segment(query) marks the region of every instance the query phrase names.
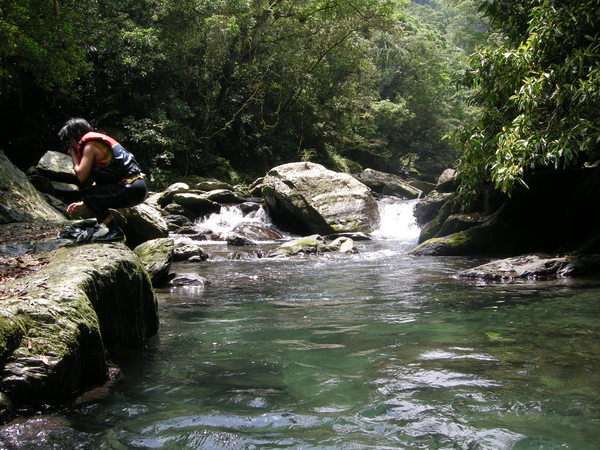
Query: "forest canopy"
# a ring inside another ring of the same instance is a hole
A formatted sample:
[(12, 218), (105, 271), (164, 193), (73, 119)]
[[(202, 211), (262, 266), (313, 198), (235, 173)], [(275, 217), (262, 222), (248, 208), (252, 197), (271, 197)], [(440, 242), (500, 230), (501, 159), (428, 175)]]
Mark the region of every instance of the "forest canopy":
[(23, 170), (34, 164), (46, 150), (60, 148), (55, 133), (68, 117), (83, 116), (97, 128), (113, 135), (133, 150), (156, 188), (186, 176), (196, 175), (247, 183), (279, 163), (309, 159), (337, 170), (352, 172), (368, 167), (397, 174), (405, 165), (420, 178), (433, 180), (446, 166), (458, 167), (463, 193), (472, 194), (488, 183), (510, 194), (515, 185), (525, 184), (528, 172), (545, 167), (558, 170), (575, 165), (591, 164), (598, 159), (599, 123), (599, 0), (572, 2), (561, 0), (155, 0), (0, 0), (0, 87), (1, 111), (0, 146)]
[(556, 0), (502, 0), (482, 3), (482, 10), (490, 17), (492, 25), (504, 36), (504, 42), (496, 48), (479, 49), (471, 58), (467, 80), (474, 89), (473, 102), (481, 108), (476, 123), (464, 127), (454, 135), (461, 150), (459, 169), (462, 175), (462, 192), (474, 195), (482, 185), (489, 182), (509, 195), (517, 184), (526, 186), (527, 175), (534, 170), (546, 168), (557, 170), (596, 164), (599, 158), (600, 126), (600, 0), (588, 0), (576, 2)]
[(137, 155), (155, 184), (163, 184), (182, 176), (201, 175), (241, 182), (262, 174), (277, 163), (309, 159), (349, 173), (364, 166), (395, 173), (406, 165), (424, 177), (433, 177), (457, 159), (450, 141), (441, 138), (467, 120), (472, 109), (466, 103), (466, 89), (457, 87), (468, 54), (486, 38), (485, 26), (473, 27), (473, 23), (481, 24), (474, 1), (442, 0), (410, 3), (402, 0), (77, 0), (0, 0), (0, 96), (2, 103), (0, 145), (21, 168), (34, 164), (44, 151), (57, 148), (56, 131), (68, 117), (80, 116), (90, 120), (95, 127), (114, 134)]

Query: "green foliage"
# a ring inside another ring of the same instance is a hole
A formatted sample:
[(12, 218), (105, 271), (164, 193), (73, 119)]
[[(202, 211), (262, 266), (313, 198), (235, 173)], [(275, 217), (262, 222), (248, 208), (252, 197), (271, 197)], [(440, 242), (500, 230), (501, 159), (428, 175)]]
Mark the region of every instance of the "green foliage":
[(503, 30), (508, 32), (512, 43), (493, 49), (478, 52), (472, 59), (469, 79), (475, 88), (474, 102), (481, 107), (481, 118), (472, 126), (466, 127), (454, 136), (462, 150), (460, 166), (463, 193), (474, 194), (482, 184), (490, 180), (499, 189), (510, 194), (516, 184), (525, 184), (527, 172), (540, 167), (559, 169), (582, 163), (594, 156), (600, 142), (600, 58), (600, 3), (596, 0), (588, 0), (574, 4), (558, 1), (539, 0), (532, 2), (517, 1), (491, 2), (486, 6)]
[[(17, 115), (8, 107), (1, 117), (24, 125), (7, 128), (0, 137), (0, 143), (14, 143), (18, 137), (31, 132), (43, 152), (63, 120), (71, 116), (86, 116), (98, 129), (120, 133), (117, 137), (130, 148), (158, 185), (178, 176), (200, 175), (251, 180), (274, 165), (305, 158), (350, 171), (365, 166), (396, 172), (407, 158), (436, 174), (456, 159), (452, 147), (440, 138), (468, 116), (464, 95), (456, 92), (455, 82), (468, 49), (477, 40), (478, 32), (469, 32), (468, 20), (477, 17), (470, 8), (471, 1), (437, 0), (417, 14), (405, 0), (301, 0), (290, 2), (279, 0), (130, 0), (32, 1), (0, 0), (1, 98), (20, 105)], [(449, 18), (460, 24), (461, 35), (456, 34)], [(43, 130), (35, 134), (26, 124), (34, 123)]]
[(69, 2), (22, 0), (3, 0), (0, 4), (0, 93), (4, 96), (19, 92), (27, 78), (33, 79), (36, 85), (47, 91), (54, 89), (68, 90), (87, 68), (81, 33), (77, 26), (80, 16), (78, 10), (72, 7)]
[(316, 153), (315, 149), (311, 148), (309, 149), (303, 149), (300, 153), (300, 157), (301, 161), (305, 162), (309, 162), (316, 154)]

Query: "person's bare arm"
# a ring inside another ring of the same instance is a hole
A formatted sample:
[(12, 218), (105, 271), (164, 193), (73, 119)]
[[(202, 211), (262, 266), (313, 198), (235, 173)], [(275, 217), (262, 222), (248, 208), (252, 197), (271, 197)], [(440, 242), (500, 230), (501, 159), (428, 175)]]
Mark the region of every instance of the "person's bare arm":
[(68, 153), (72, 160), (73, 164), (73, 169), (77, 178), (81, 182), (86, 181), (91, 172), (94, 161), (99, 150), (94, 146), (89, 143), (84, 146), (82, 158), (81, 161), (78, 161), (75, 151), (71, 148)]

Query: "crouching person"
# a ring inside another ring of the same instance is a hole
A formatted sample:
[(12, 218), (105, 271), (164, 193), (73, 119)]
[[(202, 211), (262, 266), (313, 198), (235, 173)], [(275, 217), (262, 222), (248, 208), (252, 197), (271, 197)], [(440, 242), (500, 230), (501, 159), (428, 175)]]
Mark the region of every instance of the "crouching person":
[(72, 158), (73, 169), (82, 186), (81, 191), (82, 201), (69, 204), (67, 210), (68, 215), (87, 207), (92, 211), (98, 222), (106, 225), (108, 232), (93, 239), (94, 242), (101, 242), (120, 241), (124, 239), (124, 233), (115, 222), (109, 212), (109, 208), (116, 209), (132, 207), (141, 203), (145, 200), (148, 194), (147, 186), (140, 168), (133, 155), (122, 147), (116, 140), (109, 136), (95, 131), (86, 120), (79, 118), (72, 118), (67, 121), (58, 133), (60, 139), (68, 144), (68, 155)]

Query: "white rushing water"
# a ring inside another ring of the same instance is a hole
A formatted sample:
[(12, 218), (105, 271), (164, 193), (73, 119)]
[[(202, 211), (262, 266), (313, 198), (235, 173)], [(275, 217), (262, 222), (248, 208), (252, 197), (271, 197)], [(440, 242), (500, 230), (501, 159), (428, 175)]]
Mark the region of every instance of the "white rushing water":
[(225, 235), (235, 227), (241, 223), (254, 223), (273, 228), (277, 228), (273, 224), (265, 208), (261, 206), (258, 210), (249, 213), (244, 216), (242, 209), (237, 205), (222, 206), (219, 213), (212, 214), (204, 218), (197, 221), (196, 225), (201, 228), (208, 228), (216, 234)]
[(375, 239), (394, 240), (398, 240), (416, 244), (420, 233), (420, 229), (417, 224), (413, 213), (415, 206), (419, 200), (403, 200), (393, 197), (385, 197), (378, 202), (381, 218), (380, 227), (371, 234)]
[[(371, 233), (374, 239), (381, 240), (396, 240), (416, 244), (419, 236), (420, 231), (413, 214), (414, 208), (419, 200), (405, 200), (394, 197), (386, 197), (378, 201), (381, 220), (379, 228)], [(198, 228), (206, 228), (220, 235), (225, 235), (240, 223), (254, 223), (275, 229), (287, 237), (291, 236), (276, 227), (264, 207), (245, 215), (238, 205), (223, 206), (220, 212), (211, 215), (197, 222)]]

